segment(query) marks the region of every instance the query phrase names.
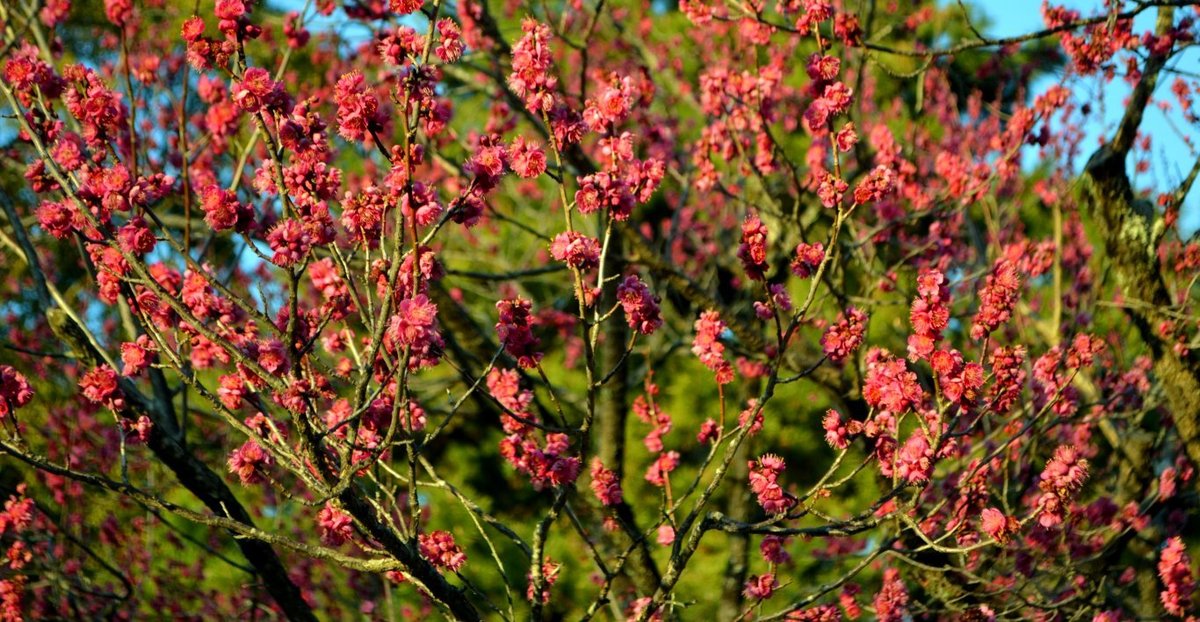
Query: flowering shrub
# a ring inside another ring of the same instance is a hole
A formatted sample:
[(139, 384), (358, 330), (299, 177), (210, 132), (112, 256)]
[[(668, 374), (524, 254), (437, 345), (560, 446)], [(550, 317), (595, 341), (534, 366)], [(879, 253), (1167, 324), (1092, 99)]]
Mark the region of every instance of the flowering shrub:
[[(10, 326), (0, 341), (0, 620), (189, 617), (221, 619), (452, 619), (1073, 620), (1194, 619), (1200, 448), (1200, 360), (1196, 308), (1200, 245), (1181, 225), (1200, 161), (1156, 163), (1159, 146), (1143, 120), (1159, 114), (1192, 146), (1200, 84), (1183, 56), (1196, 42), (1200, 2), (1098, 0), (1090, 11), (1043, 2), (1044, 31), (991, 39), (969, 3), (818, 0), (547, 3), (420, 0), (315, 0), (309, 3), (15, 0), (0, 3), (0, 253), (0, 307)], [(1093, 94), (1122, 104), (1114, 119), (1093, 108)]]

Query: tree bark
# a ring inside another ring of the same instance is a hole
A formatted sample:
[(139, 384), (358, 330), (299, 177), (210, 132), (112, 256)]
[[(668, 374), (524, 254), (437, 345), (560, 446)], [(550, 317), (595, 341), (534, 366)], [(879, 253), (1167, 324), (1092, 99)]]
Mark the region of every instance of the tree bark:
[[(1133, 92), (1115, 137), (1092, 155), (1084, 171), (1085, 195), (1100, 226), (1107, 256), (1113, 266), (1125, 298), (1137, 302), (1128, 313), (1139, 335), (1150, 349), (1154, 362), (1154, 371), (1163, 384), (1175, 427), (1190, 460), (1200, 466), (1200, 362), (1190, 353), (1181, 355), (1155, 330), (1160, 323), (1169, 319), (1164, 311), (1174, 305), (1162, 275), (1156, 250), (1164, 228), (1161, 219), (1156, 219), (1152, 206), (1134, 196), (1126, 169), (1127, 156), (1168, 54), (1163, 54), (1147, 59), (1141, 78)], [(1174, 8), (1160, 6), (1156, 30), (1160, 36), (1173, 26)]]

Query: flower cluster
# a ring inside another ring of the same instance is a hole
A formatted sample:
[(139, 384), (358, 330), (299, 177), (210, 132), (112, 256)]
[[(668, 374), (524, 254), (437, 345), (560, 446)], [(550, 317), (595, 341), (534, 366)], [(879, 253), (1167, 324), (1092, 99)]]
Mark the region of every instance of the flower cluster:
[(796, 276), (802, 279), (808, 278), (814, 274), (824, 259), (825, 255), (823, 244), (819, 243), (812, 244), (802, 243), (797, 246), (795, 250), (795, 256), (790, 265), (791, 272)]
[(644, 477), (647, 482), (659, 487), (667, 486), (669, 474), (679, 465), (680, 456), (678, 452), (672, 451), (660, 453), (648, 468)]
[(1068, 445), (1060, 445), (1043, 471), (1038, 485), (1043, 494), (1037, 499), (1038, 521), (1043, 527), (1053, 527), (1062, 523), (1074, 495), (1079, 492), (1088, 476), (1088, 461), (1080, 456), (1077, 449)]
[(982, 510), (980, 517), (981, 530), (1002, 545), (1008, 543), (1019, 528), (1019, 522), (1013, 517), (1007, 516), (1000, 510), (990, 507)]
[(318, 514), (318, 524), (323, 542), (332, 546), (338, 546), (350, 540), (353, 534), (353, 521), (351, 516), (336, 506), (326, 503)]
[(382, 131), (386, 119), (376, 96), (369, 91), (363, 75), (356, 71), (341, 76), (335, 87), (334, 100), (337, 107), (338, 132), (346, 141), (367, 142), (372, 140), (371, 135)]
[(883, 584), (873, 601), (876, 617), (881, 622), (900, 622), (908, 618), (908, 604), (910, 596), (898, 570), (893, 567), (884, 569)]
[(946, 278), (942, 272), (933, 269), (923, 271), (917, 279), (918, 297), (913, 301), (910, 313), (910, 320), (914, 333), (908, 337), (908, 347), (909, 359), (914, 361), (930, 357), (942, 337), (942, 332), (948, 326), (950, 317), (950, 296)]
[(733, 380), (733, 369), (724, 356), (725, 347), (720, 340), (722, 334), (726, 329), (724, 322), (722, 322), (718, 313), (710, 310), (702, 313), (694, 326), (696, 334), (693, 343), (692, 352), (698, 356), (703, 364), (715, 373), (718, 384), (727, 384)]
[(254, 223), (253, 208), (239, 203), (235, 193), (223, 189), (213, 184), (201, 193), (201, 208), (205, 215), (205, 222), (216, 231), (233, 229), (239, 232), (247, 232)]
[(0, 365), (0, 420), (4, 419), (14, 413), (16, 409), (26, 406), (32, 399), (34, 394), (25, 377), (11, 366), (5, 365)]
[(833, 362), (842, 362), (851, 356), (862, 344), (865, 338), (867, 325), (867, 314), (853, 306), (849, 306), (825, 332), (821, 340), (822, 347), (826, 356)]
[(1161, 553), (1158, 564), (1158, 573), (1164, 588), (1160, 593), (1160, 599), (1168, 614), (1181, 617), (1194, 613), (1192, 606), (1192, 595), (1195, 590), (1195, 581), (1191, 568), (1191, 562), (1183, 542), (1178, 536), (1169, 539)]
[(551, 111), (554, 105), (557, 80), (551, 73), (552, 59), (549, 44), (552, 37), (550, 27), (531, 18), (527, 18), (521, 23), (522, 31), (526, 34), (512, 47), (512, 72), (508, 77), (508, 85), (515, 95), (523, 99), (528, 109), (536, 113)]
[(771, 454), (762, 456), (756, 461), (749, 461), (749, 481), (752, 492), (756, 495), (759, 505), (769, 514), (776, 515), (788, 512), (796, 503), (795, 498), (787, 494), (778, 483), (778, 478), (785, 468), (785, 462), (781, 457)]
[(970, 332), (972, 339), (980, 340), (1008, 320), (1018, 296), (1020, 281), (1016, 266), (1013, 262), (1001, 259), (987, 277), (984, 286), (979, 293), (980, 305), (978, 311), (973, 320)]
[(446, 569), (452, 572), (457, 572), (467, 560), (465, 554), (457, 544), (452, 535), (446, 531), (434, 531), (427, 534), (419, 534), (418, 542), (421, 555), (438, 567)]
[(601, 252), (599, 241), (594, 238), (575, 231), (567, 231), (557, 235), (552, 241), (550, 247), (551, 254), (555, 260), (564, 262), (573, 269), (580, 270), (586, 270), (598, 266)]
[(598, 456), (592, 460), (590, 469), (591, 481), (591, 488), (602, 505), (607, 506), (617, 505), (623, 502), (623, 494), (621, 485), (615, 472), (605, 467)]
[(631, 214), (634, 206), (634, 197), (625, 181), (607, 172), (598, 172), (578, 179), (579, 188), (575, 194), (575, 205), (581, 214), (589, 214), (606, 208), (613, 220), (622, 221), (627, 220)]
[(518, 298), (498, 302), (499, 319), (495, 327), (501, 343), (509, 354), (517, 359), (518, 364), (524, 368), (533, 368), (538, 365), (543, 355), (538, 349), (541, 341), (532, 333), (533, 318), (530, 312), (531, 302)]
[(264, 482), (267, 471), (274, 463), (274, 459), (256, 440), (247, 440), (244, 444), (230, 453), (227, 463), (229, 471), (237, 476), (243, 484), (252, 484)]
[(435, 365), (439, 359), (444, 343), (437, 325), (438, 307), (424, 294), (418, 294), (414, 297), (401, 300), (397, 305), (396, 312), (390, 319), (384, 334), (384, 345), (388, 352), (394, 354), (402, 350), (408, 351), (410, 358), (409, 364), (413, 369)]
[(924, 399), (924, 393), (914, 372), (908, 370), (904, 361), (881, 349), (873, 348), (867, 353), (867, 374), (863, 388), (863, 399), (871, 406), (893, 414), (900, 414), (922, 403)]
[(767, 256), (767, 237), (768, 233), (766, 227), (756, 215), (748, 216), (742, 226), (742, 241), (737, 251), (737, 255), (740, 260), (747, 275), (754, 280), (763, 280), (769, 267), (766, 262)]
[(659, 305), (660, 299), (651, 293), (648, 287), (635, 275), (628, 275), (617, 288), (617, 297), (621, 305), (629, 327), (644, 335), (650, 335), (661, 326), (663, 322)]
[(124, 394), (119, 386), (119, 374), (106, 364), (101, 364), (85, 374), (78, 383), (82, 395), (92, 403), (101, 404), (114, 411), (123, 411), (126, 405)]
[(993, 384), (989, 390), (990, 408), (995, 412), (1001, 414), (1007, 413), (1017, 402), (1024, 387), (1027, 374), (1024, 366), (1026, 358), (1025, 349), (1021, 346), (997, 348), (992, 354), (991, 362), (993, 377)]
[(502, 456), (519, 471), (529, 476), (535, 490), (542, 490), (549, 487), (557, 487), (573, 483), (577, 478), (581, 469), (581, 460), (576, 456), (569, 455), (569, 436), (559, 433), (547, 434), (544, 446), (539, 446), (535, 439), (526, 430), (523, 437), (521, 433), (512, 434), (501, 441), (500, 451)]

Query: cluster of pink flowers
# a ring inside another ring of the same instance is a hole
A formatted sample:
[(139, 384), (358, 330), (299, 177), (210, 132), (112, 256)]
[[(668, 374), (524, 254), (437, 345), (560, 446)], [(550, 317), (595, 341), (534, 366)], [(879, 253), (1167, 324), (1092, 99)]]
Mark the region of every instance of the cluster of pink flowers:
[(948, 325), (950, 317), (950, 295), (946, 278), (941, 271), (934, 269), (926, 269), (920, 274), (917, 280), (918, 297), (913, 301), (910, 313), (910, 320), (914, 333), (908, 337), (908, 347), (909, 359), (913, 361), (929, 357), (934, 351), (942, 337), (942, 332)]
[(923, 483), (929, 480), (933, 467), (934, 452), (924, 432), (917, 429), (899, 449), (895, 456), (895, 472), (898, 477), (910, 483)]
[(545, 172), (547, 167), (546, 155), (537, 143), (528, 140), (522, 136), (517, 136), (509, 150), (509, 167), (519, 176), (526, 179), (533, 179)]
[(318, 513), (318, 525), (323, 543), (333, 546), (338, 546), (350, 540), (353, 534), (353, 521), (350, 515), (336, 506), (326, 503)]
[(668, 451), (668, 452), (660, 453), (650, 465), (645, 474), (644, 479), (648, 482), (659, 487), (667, 486), (669, 474), (677, 468), (681, 457), (677, 451)]
[(499, 320), (495, 326), (500, 341), (507, 353), (516, 358), (518, 365), (526, 369), (536, 367), (544, 354), (537, 350), (541, 341), (534, 335), (532, 329), (534, 320), (530, 312), (531, 304), (528, 300), (516, 299), (498, 301)]
[(265, 109), (269, 111), (283, 111), (287, 105), (287, 96), (283, 88), (282, 84), (272, 79), (269, 72), (265, 69), (260, 67), (249, 67), (243, 74), (241, 81), (236, 84), (232, 91), (233, 100), (242, 109), (249, 113), (253, 114)]
[(891, 169), (884, 166), (877, 166), (868, 173), (855, 189), (854, 194), (854, 202), (860, 205), (865, 205), (878, 201), (892, 193), (895, 189), (897, 184), (896, 173)]
[(367, 87), (364, 76), (356, 71), (341, 76), (335, 87), (334, 100), (337, 107), (338, 133), (348, 141), (367, 142), (372, 140), (371, 133), (382, 131), (386, 118), (384, 111), (380, 108), (378, 99)]
[(617, 297), (621, 305), (629, 327), (644, 335), (650, 335), (663, 324), (660, 307), (660, 299), (650, 292), (649, 288), (635, 275), (628, 275), (617, 288)]
[(872, 348), (867, 355), (867, 374), (863, 389), (863, 398), (869, 405), (894, 414), (902, 413), (922, 403), (925, 396), (915, 373), (907, 369), (905, 362), (886, 351), (878, 348)]
[(418, 538), (419, 547), (422, 557), (430, 561), (437, 567), (446, 569), (452, 572), (457, 572), (467, 560), (465, 554), (456, 543), (450, 532), (438, 530), (427, 534), (420, 534)]
[(877, 619), (881, 622), (900, 622), (908, 618), (908, 604), (910, 596), (898, 570), (892, 566), (884, 570), (883, 584), (873, 600)]
[(717, 312), (710, 310), (702, 313), (694, 326), (696, 334), (693, 343), (692, 352), (698, 356), (703, 364), (715, 373), (718, 384), (727, 384), (733, 380), (733, 369), (724, 356), (725, 345), (720, 342), (721, 335), (727, 328)]
[(622, 221), (628, 219), (632, 212), (635, 202), (628, 186), (624, 180), (606, 172), (597, 172), (579, 179), (579, 188), (575, 195), (575, 205), (581, 214), (589, 214), (606, 208), (613, 220)]
[(115, 411), (122, 411), (126, 405), (124, 395), (119, 386), (119, 374), (106, 364), (101, 364), (85, 374), (78, 383), (82, 395), (92, 403), (101, 404)]
[(252, 484), (264, 482), (267, 470), (274, 464), (274, 458), (255, 440), (251, 439), (246, 441), (243, 445), (231, 452), (227, 461), (229, 471), (237, 476), (243, 484)]
[(982, 510), (980, 516), (981, 530), (1002, 545), (1008, 543), (1019, 528), (1019, 522), (1013, 517), (1007, 516), (1000, 510), (990, 507)]
[[(1083, 28), (1083, 35), (1077, 34), (1076, 29), (1066, 29), (1061, 39), (1061, 45), (1073, 62), (1074, 68), (1085, 75), (1094, 73), (1110, 61), (1117, 51), (1127, 47), (1136, 47), (1138, 43), (1137, 36), (1131, 32), (1133, 23), (1131, 19), (1115, 19), (1089, 25)], [(1042, 6), (1043, 20), (1049, 28), (1060, 27), (1080, 20), (1080, 12), (1044, 2)]]
[(267, 235), (267, 242), (273, 253), (271, 260), (275, 265), (286, 268), (299, 264), (307, 255), (315, 243), (306, 225), (297, 219), (287, 219), (277, 224)]
[(763, 573), (765, 574), (750, 577), (744, 585), (743, 593), (748, 599), (757, 600), (765, 600), (771, 597), (778, 585), (775, 577), (773, 573)]
[(971, 338), (977, 340), (981, 339), (1007, 321), (1011, 316), (1012, 309), (1018, 297), (1020, 282), (1016, 264), (1002, 258), (987, 277), (985, 284), (979, 293), (980, 305), (971, 325)]
[(4, 419), (14, 413), (16, 409), (26, 406), (32, 399), (34, 394), (25, 376), (9, 365), (0, 365), (0, 420)]
[(795, 250), (795, 257), (790, 265), (791, 272), (796, 276), (802, 279), (808, 278), (814, 274), (824, 259), (825, 255), (823, 244), (819, 243), (812, 244), (802, 243), (797, 246)]
[(427, 367), (436, 364), (439, 359), (444, 342), (437, 325), (438, 307), (424, 294), (418, 294), (414, 297), (402, 299), (397, 305), (396, 312), (390, 319), (384, 334), (384, 346), (390, 354), (407, 348), (411, 358), (409, 363), (411, 368)]
[(128, 342), (121, 344), (121, 355), (123, 366), (121, 374), (128, 377), (136, 376), (148, 368), (152, 361), (152, 353), (158, 349), (148, 335), (142, 334), (133, 342)]
[(592, 459), (590, 470), (591, 482), (591, 488), (602, 505), (606, 506), (619, 505), (623, 500), (623, 493), (621, 485), (615, 472), (605, 467), (598, 456)]
[(212, 184), (201, 195), (201, 208), (205, 215), (205, 222), (216, 231), (232, 229), (241, 232), (247, 232), (254, 223), (253, 207), (241, 204), (234, 193)]
[(1038, 520), (1041, 525), (1048, 528), (1062, 523), (1074, 495), (1079, 492), (1088, 476), (1088, 461), (1080, 456), (1076, 448), (1067, 444), (1057, 447), (1053, 456), (1044, 469), (1038, 485), (1042, 493), (1037, 500)]
[(439, 37), (437, 46), (434, 51), (438, 58), (445, 63), (453, 63), (460, 59), (464, 49), (461, 31), (457, 24), (449, 18), (443, 18), (437, 22), (437, 29)]
[(938, 386), (943, 396), (949, 401), (965, 406), (973, 405), (979, 396), (985, 380), (985, 371), (982, 365), (974, 361), (966, 362), (958, 350), (937, 350), (930, 357), (931, 367), (938, 377)]
[(529, 109), (535, 112), (550, 112), (554, 106), (557, 79), (551, 75), (552, 56), (549, 47), (551, 32), (550, 27), (531, 18), (526, 18), (522, 23), (522, 29), (525, 34), (512, 48), (512, 72), (508, 78), (508, 85), (517, 96), (522, 98)]
[(126, 224), (118, 229), (117, 238), (121, 250), (136, 256), (140, 256), (150, 252), (156, 246), (157, 238), (148, 226), (145, 220), (140, 216), (134, 216), (129, 219)]
[[(525, 419), (536, 420), (535, 416), (527, 412), (527, 408), (533, 401), (533, 393), (527, 389), (522, 389), (520, 385), (520, 375), (514, 370), (494, 368), (489, 374), (486, 380), (489, 393), (506, 409)], [(501, 423), (506, 434), (524, 434), (527, 430), (527, 425), (506, 413), (501, 416)]]
[(757, 461), (749, 461), (749, 481), (751, 489), (754, 493), (760, 506), (769, 514), (774, 515), (786, 513), (795, 505), (796, 500), (785, 492), (777, 481), (779, 476), (785, 470), (785, 462), (781, 457), (771, 454), (762, 455)]
[(823, 419), (823, 427), (825, 431), (825, 439), (830, 446), (839, 450), (845, 449), (849, 446), (853, 434), (850, 427), (836, 410), (829, 409)]
[(851, 356), (862, 344), (865, 338), (868, 319), (866, 313), (850, 305), (825, 332), (822, 337), (821, 342), (824, 353), (832, 362), (842, 362)]
[(578, 457), (569, 455), (569, 437), (565, 434), (557, 433), (547, 434), (545, 445), (540, 448), (535, 440), (526, 430), (524, 438), (520, 433), (510, 435), (501, 441), (500, 450), (502, 456), (519, 471), (529, 476), (535, 490), (542, 490), (548, 487), (557, 487), (573, 483), (577, 478), (581, 469), (581, 462)]
[(1027, 374), (1024, 365), (1026, 356), (1024, 347), (1020, 346), (997, 348), (993, 353), (991, 359), (993, 378), (993, 383), (989, 391), (990, 407), (993, 411), (999, 414), (1004, 414), (1017, 403), (1025, 384)]
[(588, 99), (583, 115), (584, 120), (593, 131), (601, 132), (622, 122), (630, 112), (634, 97), (634, 89), (630, 78), (613, 75), (608, 86), (604, 88), (598, 99)]
[(1195, 587), (1195, 580), (1191, 568), (1191, 561), (1183, 542), (1178, 536), (1169, 539), (1161, 553), (1158, 564), (1158, 573), (1164, 587), (1160, 594), (1160, 598), (1168, 614), (1181, 617), (1191, 615), (1195, 612), (1193, 608), (1192, 597)]
[(766, 271), (770, 268), (767, 264), (767, 251), (768, 233), (766, 227), (756, 215), (749, 215), (742, 225), (742, 240), (737, 252), (737, 256), (741, 261), (744, 269), (749, 277), (754, 280), (764, 280)]
[(598, 240), (576, 231), (566, 231), (557, 235), (552, 241), (550, 247), (551, 254), (555, 260), (564, 262), (572, 268), (579, 270), (587, 270), (597, 266), (600, 258), (601, 248)]

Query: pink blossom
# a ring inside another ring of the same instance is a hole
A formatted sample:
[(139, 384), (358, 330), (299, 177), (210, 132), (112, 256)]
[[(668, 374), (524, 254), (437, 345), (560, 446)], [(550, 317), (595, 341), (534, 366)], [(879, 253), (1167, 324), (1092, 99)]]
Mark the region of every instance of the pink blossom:
[(318, 514), (318, 525), (320, 529), (322, 542), (332, 546), (338, 546), (350, 540), (353, 534), (353, 521), (350, 515), (327, 502)]
[(598, 240), (575, 231), (567, 231), (557, 235), (551, 242), (550, 251), (555, 260), (560, 261), (577, 270), (587, 270), (597, 266), (599, 262), (601, 250)]
[(758, 601), (770, 598), (778, 586), (774, 575), (770, 573), (750, 577), (746, 582), (742, 593), (749, 599)]
[(542, 353), (536, 349), (540, 346), (540, 341), (532, 332), (533, 321), (530, 314), (531, 302), (518, 298), (498, 302), (496, 306), (499, 311), (499, 319), (495, 327), (501, 343), (509, 354), (517, 359), (518, 365), (524, 368), (532, 368), (537, 366), (542, 357)]
[(999, 510), (990, 507), (982, 510), (981, 515), (981, 529), (989, 536), (1001, 544), (1006, 544), (1018, 530), (1019, 524), (1015, 518), (1005, 515)]
[(881, 622), (900, 622), (908, 617), (908, 609), (909, 595), (905, 585), (897, 569), (890, 567), (884, 570), (883, 585), (873, 600), (877, 618)]
[(1183, 542), (1178, 536), (1169, 539), (1161, 553), (1158, 564), (1158, 573), (1164, 588), (1160, 593), (1160, 598), (1167, 613), (1181, 617), (1192, 614), (1192, 595), (1195, 590), (1195, 580), (1191, 567), (1191, 562)]
[(103, 364), (86, 373), (80, 380), (79, 385), (82, 395), (92, 403), (101, 404), (115, 411), (120, 411), (124, 409), (125, 405), (124, 395), (119, 386), (119, 377), (115, 370)]
[(797, 246), (795, 250), (795, 256), (790, 265), (791, 272), (798, 277), (802, 279), (808, 278), (814, 274), (823, 260), (825, 255), (823, 244), (818, 242), (813, 244), (802, 243)]
[(985, 285), (979, 293), (980, 305), (971, 327), (971, 338), (979, 340), (1008, 320), (1019, 293), (1020, 282), (1015, 263), (1001, 259), (987, 277)]
[(661, 311), (659, 305), (660, 299), (651, 293), (648, 287), (635, 275), (628, 275), (617, 288), (617, 297), (621, 305), (629, 327), (644, 335), (650, 335), (662, 325)]
[(598, 457), (593, 459), (590, 469), (591, 480), (591, 488), (602, 505), (607, 506), (617, 505), (623, 502), (623, 495), (621, 486), (614, 471), (606, 469)]
[(696, 322), (694, 327), (696, 333), (691, 351), (698, 356), (703, 364), (715, 373), (718, 384), (727, 384), (733, 380), (733, 370), (729, 363), (724, 357), (725, 346), (720, 341), (721, 335), (727, 329), (716, 311), (705, 311)]
[(750, 278), (756, 280), (762, 280), (768, 268), (766, 261), (767, 249), (767, 230), (765, 226), (757, 216), (752, 214), (744, 222), (742, 226), (742, 242), (738, 249), (737, 254), (742, 263), (744, 269)]
[(821, 341), (824, 353), (834, 362), (840, 362), (845, 360), (859, 348), (865, 339), (867, 324), (867, 315), (853, 306), (849, 306), (838, 318), (836, 322), (828, 328), (822, 337)]
[(32, 399), (34, 394), (26, 378), (12, 367), (7, 365), (0, 365), (0, 420), (4, 419), (14, 413), (16, 409), (26, 406)]
[(421, 534), (418, 538), (421, 555), (438, 567), (457, 572), (466, 561), (466, 556), (456, 543), (452, 535), (446, 531), (434, 531), (427, 534)]
[(769, 514), (773, 515), (786, 513), (795, 505), (796, 500), (785, 492), (777, 481), (785, 466), (784, 460), (778, 456), (771, 454), (766, 454), (756, 461), (749, 461), (749, 481), (751, 489), (757, 497), (758, 503)]

